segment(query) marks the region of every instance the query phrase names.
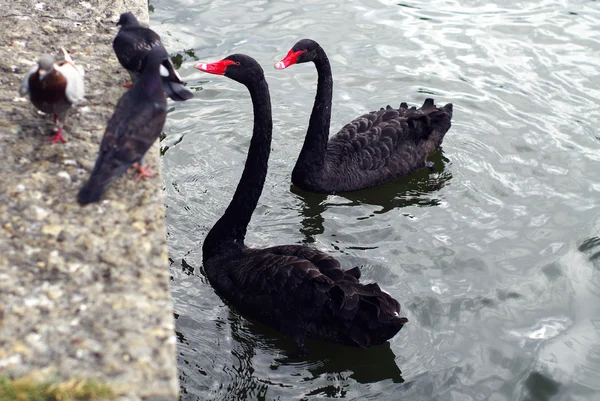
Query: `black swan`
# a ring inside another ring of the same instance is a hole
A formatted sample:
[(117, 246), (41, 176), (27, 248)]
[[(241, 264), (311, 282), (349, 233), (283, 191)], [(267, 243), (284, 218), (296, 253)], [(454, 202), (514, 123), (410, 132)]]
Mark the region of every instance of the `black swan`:
[(333, 342), (362, 347), (380, 344), (394, 336), (408, 320), (399, 316), (400, 304), (375, 283), (359, 284), (360, 272), (358, 267), (344, 271), (336, 259), (314, 248), (297, 245), (286, 245), (260, 249), (245, 247), (244, 240), (247, 228), (262, 191), (267, 173), (272, 134), (272, 121), (269, 89), (262, 69), (254, 59), (246, 55), (236, 54), (211, 64), (196, 64), (197, 69), (214, 74), (224, 75), (246, 86), (250, 93), (253, 105), (254, 119), (253, 133), (244, 169), (234, 195), (224, 214), (211, 229), (203, 244), (203, 264), (208, 279), (218, 294), (246, 315), (274, 327), (292, 339), (297, 344), (299, 353), (305, 353), (304, 338), (318, 338)]
[(135, 16), (131, 12), (121, 13), (118, 25), (122, 26), (113, 41), (113, 48), (118, 59), (121, 64), (129, 73), (134, 85), (142, 71), (147, 57), (151, 50), (156, 49), (160, 49), (164, 56), (164, 60), (160, 69), (165, 91), (168, 97), (175, 101), (184, 101), (193, 97), (193, 93), (186, 89), (182, 80), (175, 70), (166, 50), (163, 45), (159, 35), (151, 29), (141, 26)]
[(427, 99), (420, 109), (410, 108), (403, 102), (397, 110), (389, 106), (361, 116), (345, 126), (328, 141), (331, 115), (333, 80), (329, 61), (324, 51), (316, 41), (304, 39), (296, 43), (285, 58), (275, 64), (275, 69), (284, 69), (294, 64), (314, 61), (318, 75), (317, 91), (304, 144), (292, 173), (292, 183), (307, 191), (322, 193), (335, 193), (357, 190), (385, 183), (406, 175), (427, 166), (432, 167), (426, 160), (427, 156), (440, 147), (444, 136), (451, 126), (452, 104), (448, 104), (442, 108), (435, 107), (433, 99)]
[(150, 166), (142, 168), (141, 163), (145, 154), (160, 135), (166, 119), (167, 109), (167, 102), (159, 70), (166, 57), (160, 49), (153, 49), (148, 56), (143, 70), (135, 85), (120, 98), (108, 123), (100, 145), (99, 154), (90, 177), (78, 194), (78, 202), (82, 205), (98, 201), (108, 185), (131, 166), (137, 162), (140, 175), (138, 179), (145, 176), (150, 177), (155, 175), (148, 173)]

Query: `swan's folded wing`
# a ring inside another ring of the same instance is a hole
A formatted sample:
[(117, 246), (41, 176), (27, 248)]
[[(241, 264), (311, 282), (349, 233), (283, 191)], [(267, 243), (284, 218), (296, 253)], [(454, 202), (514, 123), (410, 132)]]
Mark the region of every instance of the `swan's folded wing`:
[(346, 271), (343, 270), (338, 260), (337, 260), (328, 254), (317, 249), (298, 245), (286, 245), (282, 246), (267, 248), (270, 253), (284, 255), (297, 256), (310, 262), (323, 274), (335, 281), (348, 280), (353, 282), (358, 280), (360, 277), (360, 271), (356, 267)]
[(266, 302), (271, 303), (275, 302), (279, 304), (282, 311), (296, 310), (296, 305), (305, 305), (324, 304), (328, 298), (327, 293), (334, 283), (330, 278), (320, 272), (318, 268), (311, 262), (301, 257), (290, 255), (275, 254), (262, 249), (248, 252), (242, 260), (237, 261), (235, 268), (227, 268), (227, 274), (233, 288), (227, 291), (234, 291), (242, 306), (245, 305), (251, 308), (255, 308)]
[[(436, 107), (432, 99), (427, 99), (421, 108), (409, 107), (404, 103), (397, 109), (388, 106), (379, 110), (368, 113), (352, 121), (345, 126), (331, 139), (328, 149), (328, 157), (340, 159), (340, 163), (351, 154), (355, 164), (363, 170), (378, 170), (387, 167), (396, 168), (390, 164), (409, 162), (409, 164), (418, 152), (417, 148), (420, 141), (428, 139), (435, 129), (435, 124), (449, 126), (449, 123), (438, 123), (438, 119), (450, 119), (451, 115), (447, 110)], [(447, 131), (447, 126), (443, 131)]]
[(406, 122), (403, 109), (393, 109), (388, 106), (388, 108), (365, 114), (347, 124), (331, 139), (328, 150), (328, 157), (334, 158), (339, 156), (340, 162), (352, 155), (353, 162), (363, 170), (376, 170), (385, 167), (390, 161), (399, 142), (403, 140), (408, 128)]
[[(363, 347), (381, 343), (396, 334), (407, 320), (398, 316), (401, 305), (375, 283), (364, 285), (359, 283), (352, 271), (346, 272), (341, 280), (334, 280), (324, 274), (310, 261), (302, 257), (272, 253), (292, 248), (286, 246), (257, 250), (246, 250), (243, 258), (235, 261), (233, 265), (225, 268), (232, 287), (224, 289), (229, 296), (235, 298), (235, 303), (242, 311), (272, 324), (295, 340), (314, 335), (341, 343), (348, 343)], [(292, 252), (298, 251), (300, 247), (296, 247)]]
[(285, 245), (281, 246), (276, 246), (264, 249), (264, 251), (274, 254), (279, 255), (296, 256), (307, 260), (314, 264), (319, 269), (326, 268), (324, 269), (336, 268), (341, 269), (341, 265), (335, 258), (315, 248), (298, 245)]
[[(310, 297), (328, 293), (333, 286), (340, 284), (357, 284), (360, 273), (356, 268), (346, 271), (342, 270), (338, 261), (332, 257), (316, 249), (303, 246), (289, 245), (263, 249), (247, 250), (243, 260), (236, 264), (235, 268), (227, 269), (229, 278), (237, 290), (247, 292), (250, 297), (269, 294), (273, 297), (280, 297), (284, 300), (289, 296), (292, 303), (294, 298), (306, 296)], [(319, 304), (328, 300), (329, 294), (322, 300), (305, 300), (310, 303), (315, 302)]]

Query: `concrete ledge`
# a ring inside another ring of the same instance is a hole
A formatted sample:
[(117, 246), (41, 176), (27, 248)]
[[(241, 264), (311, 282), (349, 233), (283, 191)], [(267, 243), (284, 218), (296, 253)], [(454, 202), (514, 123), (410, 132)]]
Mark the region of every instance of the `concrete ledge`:
[[(115, 22), (122, 11), (133, 11), (141, 21), (148, 21), (147, 4), (144, 0), (63, 0), (47, 1), (13, 0), (0, 7), (0, 155), (0, 373), (18, 377), (34, 372), (45, 378), (93, 378), (116, 389), (120, 400), (176, 400), (178, 389), (172, 307), (168, 284), (169, 277), (161, 175), (137, 184), (133, 174), (125, 175), (110, 186), (101, 202), (82, 208), (76, 202), (77, 192), (93, 166), (106, 123), (123, 89), (127, 74), (118, 63), (111, 46), (117, 28)], [(64, 133), (68, 143), (53, 145), (46, 141), (54, 126), (51, 117), (40, 115), (31, 104), (18, 97), (18, 89), (25, 74), (43, 52), (60, 55), (60, 46), (69, 50), (75, 62), (85, 68), (86, 104), (70, 111)], [(160, 174), (159, 152), (157, 143), (145, 159)]]

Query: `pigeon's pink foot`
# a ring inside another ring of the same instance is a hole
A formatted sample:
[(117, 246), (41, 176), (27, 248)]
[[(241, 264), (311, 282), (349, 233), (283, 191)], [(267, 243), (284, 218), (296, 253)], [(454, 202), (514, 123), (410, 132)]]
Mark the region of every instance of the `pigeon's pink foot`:
[(148, 164), (145, 168), (139, 163), (134, 163), (133, 167), (137, 169), (138, 173), (138, 177), (136, 178), (136, 182), (138, 182), (143, 178), (152, 178), (156, 176), (158, 174), (154, 173), (150, 173), (151, 167), (152, 166)]
[(66, 143), (66, 141), (62, 135), (62, 128), (59, 127), (59, 128), (55, 135), (54, 135), (46, 140), (50, 141), (53, 144), (55, 144), (59, 142)]
[(133, 85), (133, 83), (126, 83), (122, 85), (124, 86), (122, 87), (127, 88), (131, 88)]

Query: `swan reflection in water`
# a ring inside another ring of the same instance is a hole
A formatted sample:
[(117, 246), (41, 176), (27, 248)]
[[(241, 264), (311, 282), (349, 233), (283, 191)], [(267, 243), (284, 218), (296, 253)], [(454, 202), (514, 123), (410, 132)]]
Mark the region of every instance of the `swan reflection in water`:
[[(281, 395), (281, 399), (297, 399), (314, 394), (339, 397), (354, 383), (366, 384), (387, 381), (389, 385), (404, 386), (404, 380), (389, 341), (366, 349), (339, 345), (315, 340), (307, 340), (309, 353), (303, 357), (289, 356), (298, 354), (295, 343), (276, 330), (255, 320), (248, 320), (227, 302), (211, 310), (205, 309), (203, 314), (175, 313), (181, 400), (216, 399), (277, 399), (277, 395)], [(197, 267), (196, 275), (205, 281), (204, 271)]]
[[(232, 377), (231, 394), (242, 399), (254, 398), (258, 393), (266, 396), (268, 387), (285, 388), (291, 387), (294, 383), (289, 377), (295, 377), (298, 381), (315, 383), (314, 389), (304, 396), (321, 394), (334, 397), (342, 395), (349, 383), (354, 381), (362, 384), (373, 383), (389, 380), (393, 383), (404, 383), (402, 373), (395, 361), (396, 357), (391, 348), (389, 342), (366, 349), (351, 347), (314, 340), (309, 340), (309, 354), (299, 358), (287, 356), (296, 352), (294, 343), (275, 330), (257, 321), (247, 320), (236, 311), (229, 309), (229, 320), (233, 342), (231, 353), (236, 359), (232, 362), (236, 365), (225, 368)], [(326, 386), (322, 385), (324, 381), (328, 382)]]
[(300, 232), (305, 236), (301, 243), (308, 244), (315, 242), (315, 236), (322, 234), (324, 230), (322, 213), (331, 207), (338, 206), (350, 206), (371, 205), (380, 207), (367, 216), (357, 217), (361, 219), (367, 219), (375, 215), (410, 206), (428, 207), (437, 206), (441, 203), (442, 197), (439, 192), (452, 178), (452, 173), (445, 167), (450, 163), (441, 150), (439, 150), (429, 156), (428, 160), (434, 163), (435, 172), (431, 173), (426, 167), (410, 175), (386, 184), (361, 190), (336, 194), (334, 198), (329, 195), (307, 192), (294, 185), (290, 187), (291, 192), (295, 194), (299, 201), (299, 211), (302, 218)]

